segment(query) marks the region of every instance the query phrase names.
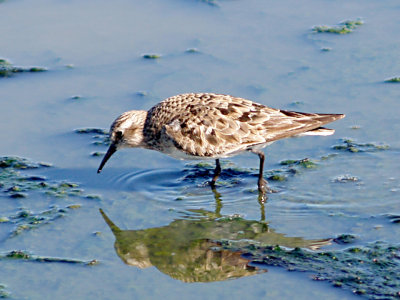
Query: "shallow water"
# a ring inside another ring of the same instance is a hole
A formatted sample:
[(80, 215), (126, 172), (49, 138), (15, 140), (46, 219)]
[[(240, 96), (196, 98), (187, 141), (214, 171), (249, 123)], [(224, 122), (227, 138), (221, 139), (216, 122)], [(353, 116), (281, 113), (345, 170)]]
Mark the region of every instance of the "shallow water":
[[(289, 272), (283, 268), (257, 264), (258, 274), (240, 278), (203, 283), (189, 283), (173, 276), (160, 266), (159, 256), (146, 256), (144, 269), (126, 264), (114, 247), (115, 237), (99, 212), (100, 207), (121, 231), (162, 232), (163, 238), (156, 239), (161, 252), (168, 248), (164, 234), (188, 226), (184, 221), (203, 219), (213, 226), (201, 233), (201, 241), (210, 239), (217, 244), (198, 243), (215, 266), (214, 258), (236, 257), (242, 267), (248, 264), (227, 248), (220, 252), (218, 243), (225, 240), (246, 241), (239, 254), (252, 245), (276, 243), (286, 247), (309, 247), (309, 241), (324, 241), (348, 234), (356, 238), (349, 244), (331, 241), (322, 245), (321, 251), (342, 251), (349, 247), (363, 247), (377, 241), (399, 245), (400, 185), (399, 97), (400, 85), (383, 81), (400, 75), (398, 58), (400, 33), (398, 17), (400, 6), (396, 1), (320, 1), (265, 3), (261, 1), (203, 1), (189, 0), (149, 1), (25, 1), (0, 1), (0, 56), (15, 65), (27, 68), (34, 66), (45, 67), (49, 71), (16, 73), (11, 77), (0, 77), (1, 120), (0, 135), (0, 156), (15, 156), (27, 158), (32, 162), (47, 162), (54, 166), (17, 171), (19, 175), (1, 169), (0, 250), (0, 292), (16, 299), (132, 299), (191, 297), (200, 299), (233, 298), (308, 299), (313, 298), (338, 299), (355, 297), (350, 287), (334, 288), (329, 280), (323, 282), (311, 279), (317, 271)], [(223, 171), (215, 191), (206, 183), (213, 171), (213, 160), (203, 163), (178, 161), (156, 152), (138, 149), (118, 151), (99, 175), (95, 173), (102, 157), (90, 154), (105, 151), (102, 133), (77, 134), (75, 130), (81, 128), (107, 128), (120, 112), (132, 109), (147, 109), (166, 97), (180, 93), (200, 91), (224, 93), (247, 98), (272, 107), (301, 111), (345, 113), (346, 118), (330, 125), (337, 131), (334, 136), (296, 138), (279, 141), (267, 148), (266, 177), (276, 174), (286, 177), (283, 181), (269, 181), (277, 193), (271, 194), (265, 204), (259, 203), (256, 187), (258, 159), (254, 154), (244, 154), (221, 162)], [(337, 25), (343, 20), (360, 18), (365, 23), (346, 35), (312, 32), (314, 25)], [(275, 239), (240, 234), (248, 232), (230, 220), (227, 227), (215, 234), (222, 220), (236, 217), (255, 230), (263, 223)], [(75, 259), (83, 263), (44, 262), (3, 258), (12, 250), (20, 250), (45, 258)], [(281, 165), (281, 161), (309, 158), (316, 165), (312, 168)], [(187, 260), (199, 250), (183, 243), (177, 259)], [(188, 238), (185, 242), (194, 245), (189, 232), (177, 233)], [(159, 59), (143, 59), (144, 54), (158, 54)], [(352, 148), (347, 147), (345, 139), (352, 139)], [(44, 185), (33, 188), (31, 182), (35, 181)], [(91, 260), (99, 261), (94, 265), (84, 265)], [(24, 176), (45, 177), (26, 180)], [(377, 296), (364, 292), (363, 297)], [(21, 183), (20, 191), (13, 187)]]

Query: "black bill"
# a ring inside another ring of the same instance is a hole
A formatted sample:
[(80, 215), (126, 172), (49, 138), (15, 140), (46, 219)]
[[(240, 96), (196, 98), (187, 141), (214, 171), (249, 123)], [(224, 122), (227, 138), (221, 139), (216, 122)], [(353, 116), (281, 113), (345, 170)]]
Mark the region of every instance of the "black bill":
[(100, 173), (102, 169), (108, 160), (117, 150), (117, 148), (115, 144), (111, 144), (102, 161), (97, 171), (97, 173)]

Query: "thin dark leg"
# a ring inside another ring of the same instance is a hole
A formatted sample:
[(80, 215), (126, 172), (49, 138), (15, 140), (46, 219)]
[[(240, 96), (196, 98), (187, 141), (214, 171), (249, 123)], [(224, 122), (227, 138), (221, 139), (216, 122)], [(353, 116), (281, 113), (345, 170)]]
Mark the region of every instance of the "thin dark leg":
[(211, 182), (211, 186), (215, 186), (216, 181), (221, 173), (221, 168), (219, 160), (220, 159), (216, 159), (216, 167), (214, 173), (214, 175)]
[(267, 181), (263, 178), (263, 171), (265, 158), (265, 154), (262, 151), (258, 150), (251, 150), (251, 152), (256, 154), (259, 156), (260, 162), (259, 169), (258, 182), (258, 186), (259, 190), (262, 189), (264, 190), (267, 185)]
[(263, 174), (264, 163), (265, 159), (265, 155), (262, 151), (258, 150), (251, 150), (251, 152), (256, 154), (259, 156), (260, 162), (259, 168), (258, 183), (258, 189), (260, 193), (260, 195), (264, 202), (265, 202), (266, 198), (266, 192), (271, 192), (273, 191), (269, 188), (268, 187), (268, 182), (264, 179)]

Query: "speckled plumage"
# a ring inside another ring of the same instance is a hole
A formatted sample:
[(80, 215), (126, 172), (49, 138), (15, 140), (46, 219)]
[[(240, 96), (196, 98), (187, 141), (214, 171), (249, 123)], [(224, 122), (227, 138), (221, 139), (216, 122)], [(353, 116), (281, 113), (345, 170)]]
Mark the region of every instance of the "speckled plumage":
[(183, 94), (168, 98), (156, 105), (148, 111), (129, 111), (124, 113), (115, 120), (111, 127), (110, 137), (112, 144), (109, 148), (113, 150), (106, 155), (98, 171), (100, 172), (103, 166), (108, 159), (117, 149), (127, 147), (140, 147), (159, 151), (180, 159), (198, 159), (211, 158), (218, 159), (231, 156), (247, 150), (263, 156), (259, 149), (279, 139), (302, 134), (325, 135), (333, 134), (333, 130), (320, 127), (345, 116), (341, 114), (322, 114), (294, 112), (270, 108), (246, 99), (223, 95), (208, 93), (199, 93), (197, 94)]

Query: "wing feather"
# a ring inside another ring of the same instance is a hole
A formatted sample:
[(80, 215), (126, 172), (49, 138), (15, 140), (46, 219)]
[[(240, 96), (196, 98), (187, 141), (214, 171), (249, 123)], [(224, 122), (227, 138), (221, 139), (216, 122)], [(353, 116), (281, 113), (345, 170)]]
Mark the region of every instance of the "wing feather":
[(174, 102), (175, 116), (169, 120), (164, 120), (164, 132), (167, 138), (171, 139), (176, 147), (190, 155), (211, 157), (227, 155), (249, 149), (253, 146), (261, 144), (267, 144), (279, 139), (300, 134), (320, 127), (325, 124), (344, 117), (344, 115), (334, 114), (315, 114), (278, 110), (244, 99), (225, 95), (209, 94), (185, 94), (172, 97), (160, 103), (158, 107), (152, 109), (156, 111), (169, 108), (169, 101)]

